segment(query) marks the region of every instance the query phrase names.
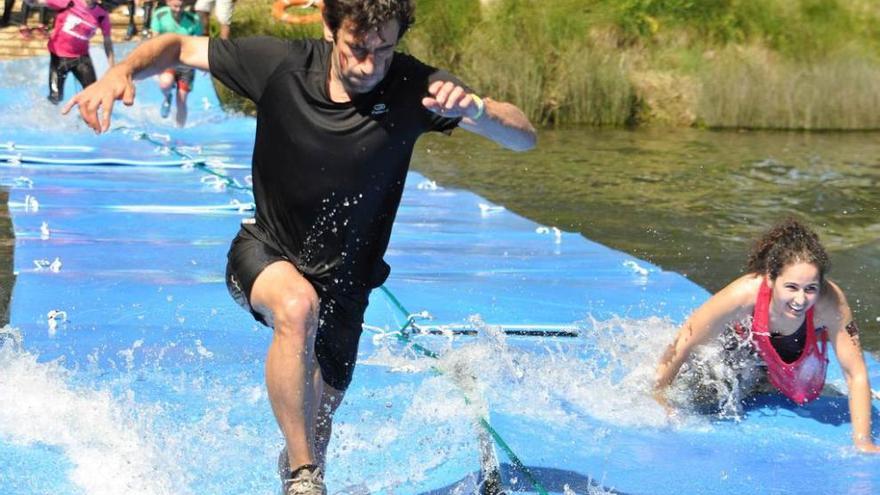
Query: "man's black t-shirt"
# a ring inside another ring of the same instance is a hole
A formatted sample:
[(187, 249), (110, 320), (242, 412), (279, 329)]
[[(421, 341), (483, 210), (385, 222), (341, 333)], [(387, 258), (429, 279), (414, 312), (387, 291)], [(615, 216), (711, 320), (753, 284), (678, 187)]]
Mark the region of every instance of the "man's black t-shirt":
[(450, 131), (460, 120), (440, 117), (424, 108), (421, 103), (432, 80), (456, 80), (448, 74), (431, 67), (406, 54), (396, 53), (384, 79), (372, 92), (356, 96), (350, 103), (331, 102), (327, 87), (332, 44), (319, 40), (282, 40), (271, 38), (243, 38), (234, 40), (210, 40), (209, 63), (211, 74), (234, 91), (254, 101), (257, 106), (257, 127), (253, 158), (253, 179), (256, 214), (255, 224), (242, 227), (292, 260), (307, 278), (329, 290), (348, 292), (379, 286), (388, 277), (389, 267), (383, 260), (416, 139), (426, 131)]

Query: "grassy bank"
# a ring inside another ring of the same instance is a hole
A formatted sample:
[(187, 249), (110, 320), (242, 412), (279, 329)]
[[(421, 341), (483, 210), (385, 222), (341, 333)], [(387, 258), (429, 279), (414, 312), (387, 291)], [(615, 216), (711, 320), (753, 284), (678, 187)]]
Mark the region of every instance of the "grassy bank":
[[(583, 124), (601, 126), (646, 125), (807, 129), (880, 129), (880, 4), (866, 0), (553, 0), (417, 0), (417, 22), (404, 41), (404, 48), (430, 63), (450, 69), (484, 94), (516, 102), (537, 124)], [(318, 27), (292, 27), (273, 20), (269, 14), (271, 0), (239, 0), (233, 26), (234, 35), (267, 34), (292, 37), (321, 35)]]

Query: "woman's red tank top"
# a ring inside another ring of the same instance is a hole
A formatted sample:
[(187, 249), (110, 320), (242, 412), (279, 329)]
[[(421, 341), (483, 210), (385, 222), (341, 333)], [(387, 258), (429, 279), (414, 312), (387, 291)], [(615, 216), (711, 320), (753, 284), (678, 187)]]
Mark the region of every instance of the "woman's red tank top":
[(767, 365), (770, 382), (787, 397), (799, 405), (815, 399), (819, 396), (824, 386), (827, 366), (827, 332), (823, 329), (818, 337), (814, 327), (813, 316), (813, 307), (808, 310), (805, 317), (807, 327), (805, 344), (800, 356), (794, 362), (788, 363), (782, 360), (770, 340), (769, 320), (771, 296), (771, 290), (766, 283), (761, 283), (753, 314), (751, 338), (759, 354)]

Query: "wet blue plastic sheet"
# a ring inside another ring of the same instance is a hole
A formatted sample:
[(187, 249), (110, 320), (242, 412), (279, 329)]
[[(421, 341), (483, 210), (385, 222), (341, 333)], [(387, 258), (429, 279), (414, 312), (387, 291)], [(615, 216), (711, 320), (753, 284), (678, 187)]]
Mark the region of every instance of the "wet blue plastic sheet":
[[(372, 295), (354, 380), (338, 415), (329, 455), (328, 483), (332, 493), (470, 493), (476, 489), (487, 437), (475, 418), (483, 417), (529, 472), (524, 471), (495, 443), (505, 486), (520, 491), (658, 493), (876, 493), (880, 488), (880, 461), (853, 452), (845, 398), (825, 397), (802, 409), (765, 397), (734, 421), (691, 415), (672, 425), (645, 391), (658, 356), (680, 321), (708, 295), (684, 278), (572, 234), (535, 224), (466, 191), (445, 189), (412, 172), (386, 259), (393, 267), (387, 287), (400, 301), (402, 309), (379, 290)], [(241, 219), (249, 216), (250, 194), (216, 180), (220, 174), (246, 186), (254, 129), (253, 119), (223, 114), (204, 74), (198, 74), (191, 99), (190, 127), (179, 131), (158, 117), (159, 94), (152, 81), (140, 82), (136, 106), (117, 110), (113, 133), (94, 136), (75, 117), (61, 118), (29, 80), (43, 80), (43, 61), (4, 62), (0, 103), (19, 118), (5, 118), (0, 137), (0, 180), (7, 188), (16, 237), (11, 322), (0, 355), (0, 493), (167, 494), (206, 493), (276, 493), (274, 461), (281, 443), (263, 386), (263, 359), (271, 334), (231, 301), (224, 284), (225, 253)], [(408, 345), (395, 335), (408, 319), (403, 311), (419, 313), (417, 324), (435, 334), (409, 336)], [(573, 332), (575, 337), (512, 337), (504, 330)], [(833, 364), (828, 380), (844, 387), (839, 369)], [(880, 382), (876, 361), (868, 359), (873, 381)], [(413, 343), (438, 353), (438, 358), (426, 357)]]

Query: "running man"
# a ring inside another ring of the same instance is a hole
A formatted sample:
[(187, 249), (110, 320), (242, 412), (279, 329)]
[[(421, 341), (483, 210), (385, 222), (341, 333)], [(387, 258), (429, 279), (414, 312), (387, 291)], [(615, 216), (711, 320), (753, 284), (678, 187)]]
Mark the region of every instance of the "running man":
[(748, 272), (713, 296), (690, 316), (666, 351), (657, 369), (655, 396), (660, 404), (669, 409), (666, 393), (682, 366), (697, 347), (720, 338), (725, 341), (724, 349), (730, 353), (731, 365), (741, 370), (737, 393), (744, 395), (759, 389), (763, 380), (799, 406), (818, 397), (824, 388), (828, 358), (827, 344), (831, 342), (848, 386), (853, 445), (862, 452), (880, 453), (880, 448), (873, 442), (871, 426), (871, 389), (859, 338), (859, 332), (844, 293), (839, 286), (826, 278), (829, 259), (816, 234), (800, 222), (792, 219), (782, 222), (766, 232), (756, 244), (748, 259)]
[[(195, 75), (195, 71), (192, 67), (179, 66), (167, 69), (158, 76), (159, 85), (163, 95), (163, 100), (160, 110), (161, 118), (167, 118), (170, 114), (172, 91), (176, 86), (176, 123), (178, 127), (184, 127), (187, 117), (187, 97), (191, 90)], [(173, 33), (183, 35), (197, 36), (202, 34), (202, 29), (196, 14), (183, 10), (183, 0), (167, 0), (166, 6), (158, 8), (153, 16), (150, 28), (153, 36), (165, 33)]]
[(64, 84), (68, 73), (72, 71), (84, 89), (96, 81), (95, 69), (89, 54), (89, 41), (96, 33), (99, 28), (102, 32), (104, 48), (110, 67), (114, 66), (114, 51), (111, 36), (111, 26), (108, 12), (99, 5), (96, 0), (28, 0), (31, 5), (43, 6), (58, 11), (53, 30), (48, 42), (48, 49), (50, 53), (49, 88), (48, 100), (54, 104), (63, 100)]
[(524, 151), (535, 146), (536, 132), (521, 110), (511, 104), (482, 97), (449, 73), (394, 50), (413, 20), (412, 0), (324, 0), (323, 19), (330, 40), (283, 40), (265, 37), (228, 40), (163, 34), (143, 44), (124, 61), (65, 106), (65, 114), (76, 105), (83, 119), (98, 133), (109, 129), (114, 100), (134, 104), (134, 78), (142, 78), (180, 64), (208, 70), (228, 87), (256, 102), (258, 113), (253, 168), (256, 219), (244, 222), (228, 253), (227, 284), (233, 297), (257, 319), (275, 330), (266, 358), (266, 382), (272, 408), (286, 442), (279, 464), (284, 494), (325, 494), (323, 479), (324, 461), (334, 413), (351, 381), (369, 292), (383, 283), (391, 270), (383, 260), (415, 143), (425, 131), (450, 132), (457, 127), (481, 135), (511, 150)]

